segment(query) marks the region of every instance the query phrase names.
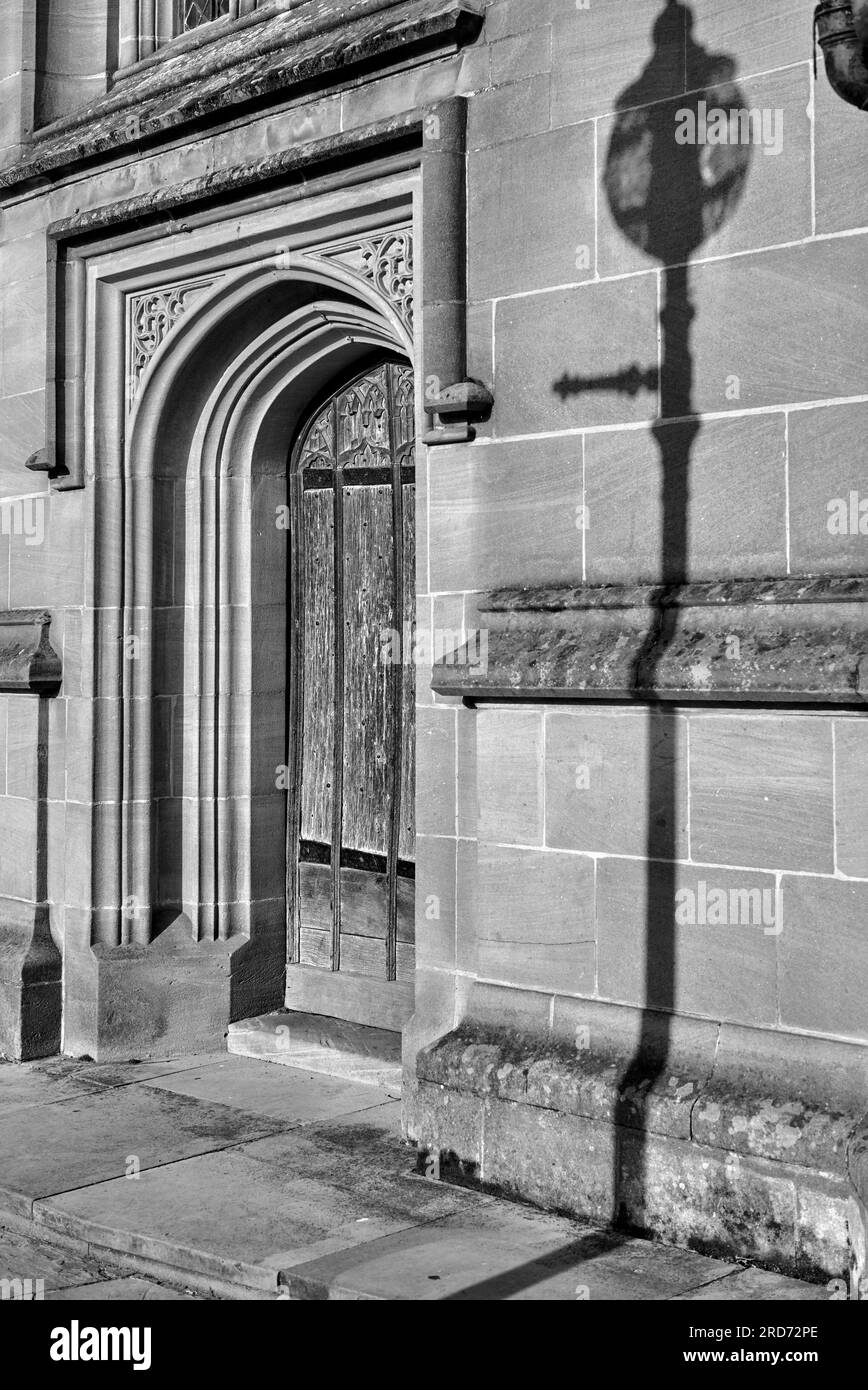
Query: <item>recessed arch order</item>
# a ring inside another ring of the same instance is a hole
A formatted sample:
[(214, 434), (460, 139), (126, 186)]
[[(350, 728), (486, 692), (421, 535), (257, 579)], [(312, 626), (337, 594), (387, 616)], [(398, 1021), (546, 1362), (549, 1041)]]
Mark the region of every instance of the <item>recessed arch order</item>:
[(412, 334), (395, 307), (371, 286), (337, 266), (295, 253), (287, 266), (270, 261), (219, 275), (202, 287), (152, 355), (127, 418), (123, 470), (123, 581), (119, 631), (127, 657), (100, 692), (115, 697), (122, 714), (95, 729), (95, 757), (114, 778), (120, 822), (115, 851), (101, 850), (94, 865), (95, 938), (107, 945), (150, 942), (170, 925), (201, 942), (247, 937), (276, 961), (283, 959), (285, 923), (284, 865), (267, 862), (262, 846), (275, 842), (284, 800), (275, 787), (273, 772), (285, 759), (285, 738), (287, 538), (274, 519), (287, 504), (287, 454), (292, 437), (311, 402), (332, 379), (378, 350), (414, 360)]

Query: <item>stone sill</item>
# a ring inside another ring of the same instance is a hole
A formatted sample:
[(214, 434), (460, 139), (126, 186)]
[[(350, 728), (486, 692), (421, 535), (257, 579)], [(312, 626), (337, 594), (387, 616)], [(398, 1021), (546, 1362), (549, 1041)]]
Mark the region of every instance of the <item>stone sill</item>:
[(868, 700), (868, 577), (859, 577), (713, 581), (668, 586), (620, 585), (498, 590), (481, 598), (476, 628), (487, 637), (487, 653), (477, 641), (435, 665), (431, 687), (437, 694), (474, 700), (494, 699), (862, 705)]
[(51, 617), (45, 610), (0, 610), (0, 693), (28, 693), (40, 695), (55, 694), (59, 688), (62, 676), (61, 658), (50, 645), (49, 632)]
[(807, 1096), (780, 1076), (763, 1077), (739, 1066), (737, 1057), (719, 1068), (712, 1052), (689, 1058), (647, 1054), (637, 1059), (597, 1045), (591, 1031), (591, 1044), (584, 1050), (547, 1039), (529, 1039), (469, 1020), (417, 1054), (417, 1080), (481, 1098), (530, 1106), (668, 1138), (683, 1140), (794, 1168), (805, 1167), (830, 1179), (851, 1179), (857, 1157), (868, 1138), (865, 1113), (868, 1097), (850, 1097), (850, 1106), (836, 1108), (819, 1095)]
[(70, 169), (125, 151), (136, 158), (163, 135), (173, 138), (203, 124), (227, 119), (238, 107), (311, 94), (358, 77), (417, 60), (419, 53), (431, 58), (452, 52), (477, 34), (483, 22), (478, 0), (405, 0), (377, 6), (352, 19), (339, 18), (345, 7), (328, 0), (321, 4), (265, 17), (261, 22), (239, 32), (237, 23), (204, 46), (165, 51), (127, 73), (111, 92), (69, 118), (45, 128), (33, 141), (25, 158), (0, 175), (0, 191), (41, 185), (64, 176)]

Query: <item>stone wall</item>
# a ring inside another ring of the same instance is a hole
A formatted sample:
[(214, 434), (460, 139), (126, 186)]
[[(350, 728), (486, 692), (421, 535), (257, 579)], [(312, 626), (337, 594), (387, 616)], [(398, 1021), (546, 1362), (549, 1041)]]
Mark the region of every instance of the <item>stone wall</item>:
[[(621, 94), (652, 67), (646, 96), (664, 102), (697, 85), (676, 50), (651, 60), (656, 0), (631, 4), (628, 21), (616, 0), (531, 4), (502, 0), (487, 10), (490, 87), (471, 104), (470, 221), (471, 372), (494, 384), (495, 413), (477, 442), (430, 456), (428, 583), (434, 628), (474, 627), (474, 592), (499, 586), (862, 573), (865, 536), (831, 532), (829, 503), (867, 488), (864, 450), (866, 213), (861, 196), (868, 123), (811, 74), (810, 20), (798, 2), (764, 6), (696, 0), (690, 45), (732, 58), (746, 105), (781, 113), (781, 152), (754, 150), (742, 195), (726, 224), (697, 250), (691, 272), (693, 397), (701, 425), (680, 478), (668, 479), (686, 513), (683, 557), (669, 547), (661, 499), (661, 458), (680, 454), (678, 423), (655, 429), (657, 393), (590, 389), (563, 398), (553, 389), (562, 377), (616, 376), (632, 365), (657, 367), (662, 272), (614, 223), (605, 192), (605, 164)], [(437, 771), (419, 807), (420, 859), (441, 877), (459, 863), (456, 932), (452, 893), (426, 956), (432, 967), (540, 991), (677, 1007), (690, 1015), (868, 1041), (865, 818), (868, 736), (862, 715), (700, 709), (669, 715), (614, 708), (447, 708), (421, 681), (420, 746)], [(643, 964), (650, 857), (678, 860), (675, 887), (746, 886), (781, 890), (783, 929), (779, 937), (745, 928), (678, 926), (675, 977), (646, 989)], [(674, 761), (666, 807), (646, 806), (649, 762)]]
[[(95, 787), (82, 760), (95, 685), (92, 549), (99, 506), (94, 490), (56, 491), (23, 464), (47, 442), (54, 319), (46, 230), (51, 223), (131, 198), (156, 194), (461, 94), (468, 96), (468, 373), (494, 388), (495, 409), (472, 443), (419, 450), (418, 619), (438, 636), (477, 628), (477, 596), (496, 586), (604, 584), (864, 572), (859, 503), (864, 479), (867, 120), (811, 76), (810, 12), (800, 0), (694, 0), (681, 7), (654, 0), (491, 0), (481, 38), (458, 51), (379, 76), (335, 78), (310, 94), (236, 117), (147, 146), (103, 151), (102, 162), (4, 200), (0, 260), (0, 501), (44, 493), (43, 541), (9, 527), (0, 536), (0, 605), (49, 604), (65, 682), (50, 710), (47, 879), (54, 939), (81, 953), (89, 943)], [(565, 1000), (677, 1012), (718, 1026), (753, 1028), (770, 1048), (790, 1035), (868, 1043), (865, 820), (868, 747), (861, 714), (778, 709), (672, 709), (498, 702), (475, 710), (431, 692), (431, 669), (419, 666), (417, 1016), (407, 1033), (408, 1121), (413, 1129), (415, 1050), (482, 1012), (480, 986), (495, 986), (499, 1019), (515, 1033), (545, 1038)], [(649, 163), (649, 134), (671, 131), (703, 90), (767, 115), (767, 142), (706, 165), (708, 180), (690, 190)], [(675, 894), (705, 889), (769, 889), (782, 907), (782, 930), (674, 921)], [(15, 756), (6, 755), (6, 787), (0, 780), (1, 869), (11, 897), (29, 894), (26, 863), (36, 855), (31, 798), (16, 791)], [(30, 127), (35, 53), (18, 14), (5, 83), (26, 116), (2, 140), (10, 162)], [(13, 696), (0, 726), (14, 750), (20, 700)], [(829, 507), (839, 498), (847, 504), (835, 525)]]
[[(868, 493), (864, 448), (866, 212), (863, 195), (868, 122), (811, 74), (810, 16), (800, 3), (693, 2), (682, 44), (652, 42), (661, 3), (500, 3), (487, 8), (490, 84), (471, 104), (469, 173), (470, 373), (494, 384), (495, 412), (475, 443), (430, 457), (428, 586), (434, 630), (463, 627), (478, 647), (478, 592), (504, 587), (621, 584), (864, 573), (866, 550), (857, 506)], [(416, 1015), (421, 1041), (436, 1034), (454, 976), (455, 1038), (422, 1054), (410, 1128), (427, 1148), (450, 1150), (482, 1180), (597, 1219), (612, 1215), (645, 1229), (814, 1273), (847, 1263), (846, 1187), (828, 1187), (832, 1163), (809, 1158), (826, 1176), (761, 1168), (782, 1156), (759, 1148), (751, 1177), (726, 1157), (762, 1111), (829, 1096), (844, 1039), (857, 1076), (844, 1149), (853, 1144), (865, 1106), (868, 1027), (865, 824), (868, 739), (863, 714), (786, 708), (631, 708), (625, 705), (538, 705), (521, 698), (467, 709), (430, 693), (420, 681), (420, 766), (431, 770), (419, 793), (419, 894), (420, 996), (432, 999), (432, 1016)], [(671, 204), (646, 216), (656, 177), (643, 141), (675, 122), (706, 82), (724, 82), (719, 100), (768, 112), (782, 138), (751, 149), (738, 197), (700, 223), (694, 250), (678, 229), (697, 215), (670, 179)], [(703, 1146), (699, 1108), (681, 1138), (701, 1147), (672, 1156), (672, 1128), (626, 1114), (612, 1070), (619, 1056), (621, 1083), (690, 1082), (693, 1100), (719, 1068), (730, 1078), (716, 1150)], [(714, 1024), (679, 1070), (648, 1053), (642, 1008)], [(706, 913), (699, 903), (715, 888), (732, 904), (745, 889), (775, 906), (767, 921)], [(754, 1053), (772, 1076), (786, 1076), (792, 1047), (804, 1054), (809, 1082), (781, 1086), (736, 1059)], [(624, 1006), (623, 1049), (609, 1043), (598, 1010)], [(533, 1084), (546, 1059), (572, 1077), (563, 1087)], [(607, 1135), (584, 1084), (605, 1090)], [(608, 162), (614, 138), (636, 143), (618, 168)], [(681, 1216), (656, 1200), (672, 1186), (681, 1193)], [(725, 1214), (711, 1233), (702, 1212), (710, 1206)], [(767, 1227), (779, 1233), (767, 1243), (746, 1233)], [(666, 267), (690, 259), (686, 278)]]
[[(0, 743), (9, 772), (0, 784), (0, 894), (9, 898), (4, 919), (11, 934), (12, 918), (37, 905), (36, 863), (44, 861), (51, 934), (64, 956), (66, 1047), (93, 1053), (104, 1024), (113, 1034), (112, 1055), (123, 1053), (123, 1026), (110, 1002), (93, 996), (93, 943), (99, 939), (99, 913), (112, 905), (102, 897), (107, 845), (118, 836), (119, 808), (104, 765), (93, 757), (94, 727), (110, 732), (117, 724), (117, 702), (99, 696), (117, 673), (120, 564), (123, 537), (106, 533), (107, 519), (117, 507), (119, 459), (103, 459), (103, 478), (94, 478), (93, 448), (104, 453), (111, 439), (99, 417), (84, 460), (84, 489), (66, 486), (24, 466), (29, 460), (42, 467), (58, 443), (56, 349), (65, 310), (58, 294), (50, 228), (140, 199), (143, 211), (162, 198), (173, 254), (184, 247), (183, 226), (173, 220), (174, 199), (195, 180), (222, 181), (232, 197), (234, 179), (247, 178), (247, 192), (258, 191), (248, 171), (274, 156), (303, 154), (312, 145), (427, 106), (457, 93), (469, 93), (487, 81), (487, 47), (462, 49), (449, 56), (414, 63), (404, 75), (322, 79), (315, 94), (282, 102), (277, 94), (267, 112), (219, 120), (217, 132), (190, 131), (143, 151), (136, 141), (120, 147), (113, 141), (93, 168), (63, 167), (35, 186), (14, 185), (3, 196), (0, 311), (0, 608), (44, 604), (51, 612), (51, 642), (62, 657), (63, 685), (48, 703), (47, 782), (42, 823), (29, 763), (35, 750), (22, 744), (37, 714), (31, 695), (0, 696)], [(160, 764), (153, 777), (158, 843), (175, 864), (178, 851), (172, 820), (173, 767)], [(272, 825), (266, 853), (257, 837), (257, 871), (282, 886), (283, 835)], [(154, 542), (161, 595), (177, 539), (162, 521)], [(256, 742), (263, 765), (246, 767), (243, 775), (257, 785), (274, 778), (275, 756), (263, 753), (262, 728)], [(158, 735), (174, 717), (171, 691), (158, 686), (153, 715)], [(21, 44), (35, 43), (33, 6), (23, 5), (13, 26)], [(198, 1045), (213, 1026), (210, 1004), (198, 1033), (191, 1013), (182, 1030), (185, 1045)], [(254, 572), (262, 576), (269, 568), (264, 527), (255, 526)], [(155, 906), (178, 888), (157, 875)], [(23, 151), (11, 138), (2, 163), (9, 168)], [(41, 1029), (38, 1047), (56, 1047), (56, 1031)], [(121, 990), (118, 1002), (122, 1016), (133, 1005), (128, 991)], [(241, 988), (237, 1008), (257, 1011)], [(20, 1037), (14, 1022), (9, 1053), (16, 1056)], [(273, 995), (273, 984), (258, 980), (259, 996)], [(420, 468), (421, 514), (425, 515), (424, 474)], [(72, 378), (80, 368), (73, 352), (67, 367)], [(175, 747), (184, 743), (175, 717)], [(229, 102), (234, 95), (223, 81), (221, 91)], [(425, 13), (445, 8), (425, 2)], [(103, 359), (117, 349), (104, 345)]]

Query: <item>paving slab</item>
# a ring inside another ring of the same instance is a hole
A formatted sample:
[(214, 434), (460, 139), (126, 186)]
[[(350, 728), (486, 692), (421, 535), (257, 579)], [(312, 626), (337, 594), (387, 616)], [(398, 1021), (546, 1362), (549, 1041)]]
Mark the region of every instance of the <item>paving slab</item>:
[(94, 1088), (85, 1081), (76, 1067), (67, 1065), (63, 1067), (48, 1067), (35, 1063), (13, 1064), (0, 1064), (0, 1117), (5, 1121), (7, 1116), (16, 1111), (54, 1103), (90, 1093)]
[(224, 1048), (216, 1052), (186, 1055), (170, 1060), (143, 1062), (121, 1062), (99, 1063), (87, 1061), (78, 1061), (73, 1064), (79, 1068), (82, 1079), (92, 1086), (110, 1088), (130, 1085), (156, 1078), (173, 1075), (215, 1063), (225, 1062), (228, 1055)]
[(46, 1291), (56, 1291), (69, 1286), (78, 1286), (99, 1280), (104, 1277), (99, 1265), (81, 1255), (43, 1241), (22, 1235), (18, 1232), (4, 1228), (0, 1230), (0, 1279), (42, 1279)]
[(33, 1200), (125, 1175), (132, 1157), (142, 1170), (258, 1138), (282, 1128), (281, 1120), (249, 1115), (234, 1108), (196, 1101), (187, 1097), (142, 1086), (123, 1087), (87, 1093), (52, 1104), (18, 1110), (0, 1132), (0, 1204), (28, 1216)]
[(582, 1227), (572, 1222), (501, 1202), (459, 1211), (422, 1227), (282, 1271), (281, 1279), (295, 1299), (369, 1299), (407, 1301), (666, 1301), (702, 1283), (725, 1276), (739, 1268), (685, 1251)]
[(234, 1148), (143, 1172), (136, 1181), (117, 1179), (57, 1196), (36, 1205), (35, 1218), (52, 1230), (181, 1269), (275, 1293), (279, 1271), (297, 1262), (440, 1218), (472, 1201), (490, 1201), (445, 1185), (404, 1180), (416, 1159), (396, 1138), (401, 1106), (392, 1103), (323, 1125), (294, 1130)]
[(117, 1278), (46, 1293), (44, 1301), (164, 1301), (168, 1300), (203, 1301), (196, 1294), (171, 1288), (147, 1279), (134, 1276)]
[[(416, 1153), (401, 1140), (401, 1104), (371, 1085), (221, 1053), (164, 1063), (129, 1065), (60, 1061), (0, 1069), (0, 1227), (0, 1278), (43, 1279), (46, 1299), (135, 1300), (184, 1298), (194, 1292), (214, 1297), (422, 1301), (805, 1301), (829, 1297), (824, 1289), (673, 1248), (597, 1230), (472, 1190), (426, 1180), (416, 1172)], [(140, 1161), (138, 1177), (124, 1177), (130, 1154)]]
[(753, 1268), (741, 1269), (719, 1282), (681, 1294), (675, 1301), (829, 1301), (830, 1293), (826, 1285), (815, 1285), (795, 1280), (779, 1274)]
[(199, 1067), (145, 1081), (146, 1086), (237, 1108), (249, 1114), (272, 1117), (294, 1124), (307, 1124), (380, 1106), (398, 1098), (395, 1094), (374, 1086), (295, 1069), (291, 1070), (239, 1056), (224, 1058)]
[(17, 1110), (73, 1098), (99, 1090), (134, 1084), (148, 1079), (184, 1071), (209, 1061), (225, 1060), (227, 1053), (181, 1058), (172, 1061), (145, 1063), (95, 1063), (78, 1059), (59, 1058), (29, 1063), (0, 1063), (0, 1118)]
[[(191, 1292), (169, 1287), (155, 1280), (129, 1276), (93, 1257), (83, 1257), (43, 1240), (0, 1227), (0, 1279), (23, 1282), (15, 1291), (13, 1298), (21, 1294), (25, 1301), (109, 1301), (187, 1299), (197, 1297)], [(4, 1286), (3, 1298), (9, 1296)]]

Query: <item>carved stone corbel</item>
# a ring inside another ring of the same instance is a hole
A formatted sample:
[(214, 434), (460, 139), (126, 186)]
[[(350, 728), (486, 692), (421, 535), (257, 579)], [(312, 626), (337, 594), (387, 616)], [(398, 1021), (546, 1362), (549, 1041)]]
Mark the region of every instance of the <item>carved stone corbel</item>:
[(430, 446), (471, 441), (475, 436), (474, 424), (489, 418), (494, 401), (491, 391), (482, 383), (476, 380), (466, 380), (441, 389), (438, 394), (426, 398), (425, 409), (432, 422), (431, 428), (424, 436), (424, 442)]
[(45, 610), (0, 610), (0, 693), (32, 693), (40, 695), (56, 694), (61, 682), (62, 670), (61, 659), (51, 646), (49, 639), (51, 616)]

